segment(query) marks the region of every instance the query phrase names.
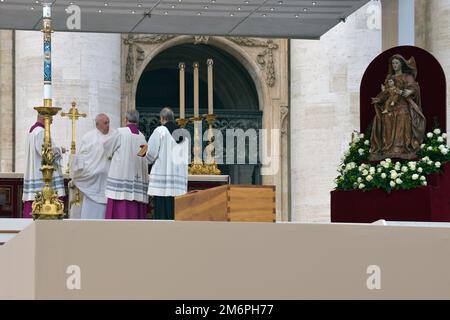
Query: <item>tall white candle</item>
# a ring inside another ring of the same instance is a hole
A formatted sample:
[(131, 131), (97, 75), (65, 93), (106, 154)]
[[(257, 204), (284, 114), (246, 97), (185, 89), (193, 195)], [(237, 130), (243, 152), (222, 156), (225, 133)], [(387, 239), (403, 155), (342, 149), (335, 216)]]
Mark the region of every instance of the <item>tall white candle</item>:
[(43, 59), (44, 67), (43, 71), (44, 79), (44, 99), (48, 100), (52, 99), (52, 81), (51, 58), (51, 3), (43, 3), (43, 31), (44, 35), (43, 39), (44, 43), (43, 50)]
[(183, 63), (179, 63), (179, 67), (180, 93), (180, 119), (184, 119), (185, 117), (185, 64)]
[(208, 59), (207, 61), (208, 79), (208, 114), (213, 114), (213, 61), (212, 59)]
[(52, 85), (50, 84), (44, 84), (44, 99), (52, 99)]
[(51, 18), (51, 3), (43, 3), (43, 18)]
[(194, 62), (193, 66), (194, 72), (194, 117), (198, 118), (199, 116), (199, 64), (198, 62)]

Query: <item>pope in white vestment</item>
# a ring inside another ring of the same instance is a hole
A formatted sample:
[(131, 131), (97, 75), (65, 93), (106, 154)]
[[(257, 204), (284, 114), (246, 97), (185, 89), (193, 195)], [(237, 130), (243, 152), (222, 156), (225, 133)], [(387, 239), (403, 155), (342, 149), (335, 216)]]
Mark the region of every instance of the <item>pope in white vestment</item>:
[[(32, 204), (35, 199), (36, 193), (42, 190), (44, 185), (42, 173), (40, 170), (42, 157), (42, 146), (44, 142), (44, 120), (42, 116), (38, 115), (37, 121), (29, 130), (26, 142), (26, 148), (24, 182), (22, 201), (23, 201), (23, 218), (32, 218)], [(57, 193), (60, 200), (64, 201), (65, 194), (64, 179), (62, 174), (61, 161), (62, 155), (65, 151), (65, 149), (60, 147), (55, 147), (53, 138), (51, 138), (54, 156), (54, 162), (55, 170), (53, 173), (53, 188)]]
[(106, 184), (111, 161), (103, 145), (109, 140), (114, 138), (114, 132), (110, 132), (109, 125), (110, 121), (107, 115), (103, 114), (99, 114), (96, 118), (96, 129), (89, 131), (83, 136), (78, 153), (73, 158), (71, 171), (73, 184), (83, 193), (83, 199), (81, 207), (81, 219), (104, 219), (105, 217), (107, 199), (105, 194), (106, 190)]
[(118, 134), (109, 142), (104, 146), (112, 158), (107, 180), (106, 193), (107, 200), (106, 219), (145, 219), (147, 215), (148, 197), (147, 193), (148, 179), (148, 163), (146, 159), (138, 156), (141, 146), (146, 144), (145, 136), (138, 130), (139, 114), (137, 110), (127, 112), (126, 116), (127, 126), (117, 130)]

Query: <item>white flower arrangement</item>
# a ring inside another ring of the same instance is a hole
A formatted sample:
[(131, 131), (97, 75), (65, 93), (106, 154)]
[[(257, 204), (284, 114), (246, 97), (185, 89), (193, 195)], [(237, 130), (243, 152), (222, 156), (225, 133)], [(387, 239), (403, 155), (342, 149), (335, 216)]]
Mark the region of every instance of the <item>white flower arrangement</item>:
[(427, 176), (434, 173), (442, 171), (445, 164), (450, 161), (450, 149), (447, 144), (447, 134), (442, 132), (439, 128), (427, 133), (426, 137), (417, 154), (419, 160), (413, 161), (393, 161), (389, 158), (383, 160), (376, 164), (370, 163), (368, 159), (370, 154), (370, 141), (366, 139), (364, 134), (355, 134), (349, 149), (345, 152), (343, 162), (338, 171), (339, 175), (336, 181), (336, 190), (358, 190), (367, 191), (377, 189), (383, 189), (388, 192), (395, 190), (404, 190), (427, 186)]

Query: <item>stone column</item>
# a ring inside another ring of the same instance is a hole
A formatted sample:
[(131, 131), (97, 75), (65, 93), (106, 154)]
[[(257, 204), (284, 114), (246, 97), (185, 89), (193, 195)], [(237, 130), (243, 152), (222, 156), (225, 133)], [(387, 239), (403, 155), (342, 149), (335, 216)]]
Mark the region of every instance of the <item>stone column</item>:
[[(57, 32), (53, 36), (53, 66), (53, 105), (68, 110), (72, 101), (76, 101), (79, 112), (88, 112), (88, 118), (77, 120), (77, 138), (78, 144), (84, 134), (95, 127), (94, 119), (97, 113), (105, 113), (109, 115), (111, 120), (111, 128), (117, 128), (120, 124), (120, 70), (121, 66), (120, 47), (120, 34), (71, 33)], [(42, 104), (43, 86), (42, 63), (42, 33), (34, 31), (16, 31), (16, 172), (24, 172), (25, 146), (26, 136), (28, 129), (36, 120), (37, 113), (32, 108)], [(71, 137), (71, 126), (68, 120), (57, 115), (53, 120), (52, 133), (56, 143), (70, 149)]]
[(330, 222), (330, 192), (335, 186), (334, 180), (337, 176), (337, 169), (341, 161), (341, 157), (348, 147), (352, 131), (359, 129), (359, 90), (362, 77), (368, 65), (381, 51), (381, 30), (368, 27), (369, 8), (372, 2), (348, 17), (346, 23), (341, 23), (323, 36), (320, 41), (302, 40), (291, 40), (291, 173), (292, 217), (294, 221), (309, 222)]
[(450, 18), (448, 13), (450, 12), (450, 0), (434, 0), (432, 1), (426, 1), (426, 5), (424, 14), (425, 18), (423, 20), (426, 24), (421, 27), (425, 30), (424, 35), (424, 41), (420, 44), (427, 50), (435, 56), (442, 66), (446, 75), (447, 81), (447, 131), (450, 132), (450, 71)]
[(12, 172), (14, 169), (14, 31), (6, 30), (0, 30), (0, 135), (1, 139), (0, 148), (0, 172)]
[(399, 0), (399, 15), (398, 19), (399, 23), (399, 45), (406, 45), (415, 46), (415, 0)]
[(417, 38), (414, 29), (417, 21), (422, 18), (417, 16), (417, 9), (423, 5), (423, 0), (382, 0), (382, 19), (383, 41), (383, 51), (401, 45), (415, 45)]
[(382, 0), (382, 50), (385, 51), (393, 47), (398, 46), (398, 30), (399, 32), (398, 23), (398, 9), (399, 7), (398, 0)]
[(429, 0), (415, 0), (415, 42), (417, 47), (426, 48), (427, 44), (426, 45), (427, 37), (427, 28), (428, 20), (427, 14), (428, 10), (427, 9)]

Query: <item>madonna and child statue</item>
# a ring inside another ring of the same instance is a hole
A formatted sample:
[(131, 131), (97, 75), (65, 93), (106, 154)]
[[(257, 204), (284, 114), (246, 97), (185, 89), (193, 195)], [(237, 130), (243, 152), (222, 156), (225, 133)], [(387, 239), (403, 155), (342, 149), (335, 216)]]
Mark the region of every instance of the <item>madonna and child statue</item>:
[(416, 80), (417, 73), (417, 69), (414, 57), (408, 60), (397, 54), (393, 56), (389, 59), (389, 72), (384, 82), (381, 86), (381, 92), (371, 100), (376, 112), (373, 122), (370, 141), (371, 145), (369, 160), (373, 161), (379, 161), (387, 158), (411, 160), (416, 158), (424, 139), (426, 127), (426, 120), (422, 110), (420, 87)]

